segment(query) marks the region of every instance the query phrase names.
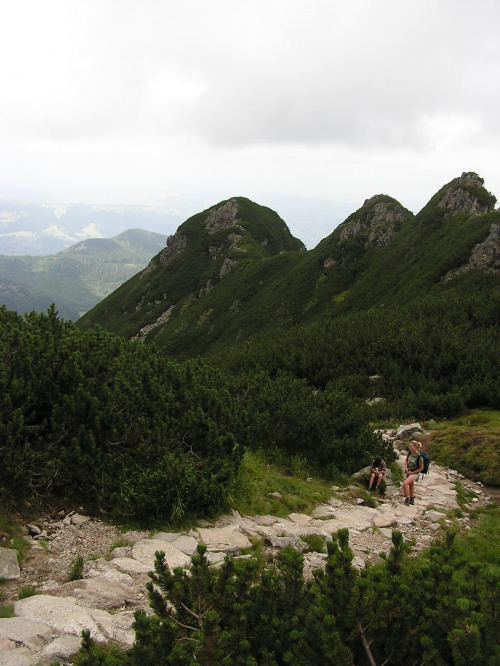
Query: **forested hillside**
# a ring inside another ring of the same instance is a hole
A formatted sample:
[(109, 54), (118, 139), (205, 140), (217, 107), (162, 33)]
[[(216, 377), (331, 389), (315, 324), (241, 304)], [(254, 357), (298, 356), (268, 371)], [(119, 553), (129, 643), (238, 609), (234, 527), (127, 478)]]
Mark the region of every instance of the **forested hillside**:
[(82, 241), (54, 255), (42, 256), (16, 256), (0, 255), (0, 303), (17, 312), (44, 311), (54, 302), (62, 318), (74, 320), (91, 308), (147, 264), (152, 255), (165, 246), (166, 236), (138, 229), (131, 229), (109, 239), (97, 238)]

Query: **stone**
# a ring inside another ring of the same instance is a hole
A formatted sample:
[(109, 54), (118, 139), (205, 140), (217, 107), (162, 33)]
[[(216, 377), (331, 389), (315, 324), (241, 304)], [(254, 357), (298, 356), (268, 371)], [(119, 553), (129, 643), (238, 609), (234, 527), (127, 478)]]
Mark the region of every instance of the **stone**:
[(227, 527), (213, 528), (199, 528), (198, 531), (200, 542), (205, 544), (210, 551), (226, 551), (227, 548), (235, 547), (240, 548), (250, 548), (252, 544), (249, 539), (236, 528), (232, 526)]
[(292, 513), (287, 516), (289, 520), (298, 525), (307, 525), (312, 520), (311, 516), (308, 516), (304, 514), (296, 513)]
[(78, 653), (81, 646), (81, 637), (79, 637), (68, 635), (62, 635), (44, 647), (42, 651), (42, 655), (65, 660), (69, 660), (70, 658)]
[(147, 564), (138, 561), (130, 557), (118, 557), (120, 558), (115, 558), (111, 561), (112, 565), (118, 569), (118, 570), (131, 575), (146, 574), (150, 571), (152, 571), (151, 567)]
[(71, 524), (72, 524), (78, 527), (82, 525), (90, 520), (90, 516), (84, 516), (77, 513), (76, 513), (71, 516)]
[(117, 609), (136, 600), (137, 595), (135, 589), (132, 578), (129, 575), (115, 569), (112, 569), (92, 578), (68, 582), (61, 588), (60, 593), (78, 599), (80, 604), (87, 607), (96, 607), (105, 610)]
[(126, 546), (122, 547), (118, 547), (114, 549), (111, 553), (112, 558), (114, 559), (119, 558), (123, 558), (128, 557), (131, 553), (131, 548)]
[(423, 434), (423, 429), (419, 423), (414, 423), (406, 425), (400, 425), (396, 431), (396, 439), (409, 439), (412, 435), (419, 434)]
[(153, 537), (153, 539), (169, 542), (174, 542), (180, 535), (180, 533), (175, 533), (157, 532)]
[(374, 526), (381, 528), (396, 527), (397, 525), (397, 519), (395, 515), (387, 512), (388, 513), (380, 514), (374, 517), (373, 522)]
[(91, 636), (96, 640), (106, 642), (110, 640), (115, 640), (129, 646), (133, 645), (134, 633), (131, 627), (133, 620), (132, 614), (126, 618), (119, 614), (111, 615), (105, 611), (99, 609), (85, 608), (78, 605), (76, 599), (46, 595), (37, 595), (14, 602), (14, 611), (17, 616), (48, 624), (55, 632), (80, 636), (83, 629), (89, 629)]
[(32, 524), (27, 524), (29, 535), (34, 536), (41, 534), (42, 531), (41, 528), (36, 525)]
[(165, 554), (165, 559), (170, 569), (174, 569), (175, 567), (188, 568), (191, 563), (191, 559), (184, 553), (178, 549), (173, 544), (166, 542), (159, 543), (158, 540), (146, 539), (141, 539), (135, 543), (132, 549), (132, 558), (138, 561), (149, 566), (150, 571), (154, 571), (155, 551), (163, 551)]
[(196, 553), (198, 543), (196, 539), (192, 536), (180, 535), (173, 543), (174, 546), (184, 553), (190, 557)]
[(445, 515), (435, 510), (429, 510), (424, 513), (424, 518), (429, 521), (434, 522), (438, 521), (445, 517)]
[(273, 491), (275, 492), (268, 493), (267, 496), (268, 497), (272, 499), (277, 499), (275, 500), (282, 501), (283, 499), (283, 497), (281, 493), (277, 491)]
[(3, 547), (0, 550), (0, 578), (7, 580), (19, 579), (21, 574), (18, 559), (18, 554), (17, 550)]
[(225, 553), (221, 552), (206, 552), (206, 557), (208, 561), (211, 565), (224, 561), (225, 557), (226, 557)]
[(4, 638), (26, 647), (33, 651), (42, 648), (52, 637), (52, 630), (47, 624), (37, 621), (20, 617), (6, 618), (0, 620), (0, 638)]

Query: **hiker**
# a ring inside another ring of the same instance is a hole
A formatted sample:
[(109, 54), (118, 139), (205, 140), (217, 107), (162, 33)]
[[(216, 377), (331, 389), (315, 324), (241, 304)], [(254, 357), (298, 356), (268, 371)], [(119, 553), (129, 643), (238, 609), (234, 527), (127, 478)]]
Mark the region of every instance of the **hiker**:
[(424, 469), (424, 461), (422, 456), (418, 451), (418, 442), (413, 440), (409, 444), (410, 451), (406, 457), (405, 468), (406, 478), (403, 484), (403, 490), (405, 497), (404, 506), (414, 505), (414, 483), (415, 479)]
[[(372, 462), (370, 470), (371, 471), (370, 482), (369, 480), (368, 490), (376, 489), (380, 490), (379, 487), (386, 471), (386, 463), (380, 456), (376, 456)], [(376, 486), (374, 484), (376, 478)]]

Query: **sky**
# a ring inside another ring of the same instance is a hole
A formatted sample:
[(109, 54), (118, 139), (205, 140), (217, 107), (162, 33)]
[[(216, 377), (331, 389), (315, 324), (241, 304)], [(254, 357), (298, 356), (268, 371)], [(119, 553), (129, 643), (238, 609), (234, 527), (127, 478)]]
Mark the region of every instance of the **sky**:
[(0, 25), (0, 198), (53, 203), (128, 204), (163, 206), (183, 219), (232, 196), (245, 196), (278, 212), (293, 232), (311, 248), (374, 194), (389, 194), (417, 213), (438, 189), (464, 171), (475, 171), (485, 179), (485, 186), (500, 198), (500, 3), (496, 0), (236, 0), (26, 0), (3, 3)]

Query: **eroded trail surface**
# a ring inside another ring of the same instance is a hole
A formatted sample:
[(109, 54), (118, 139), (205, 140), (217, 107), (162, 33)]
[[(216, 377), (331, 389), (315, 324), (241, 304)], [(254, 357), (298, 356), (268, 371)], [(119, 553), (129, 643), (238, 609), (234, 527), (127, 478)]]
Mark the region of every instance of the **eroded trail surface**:
[[(210, 523), (203, 521), (185, 533), (169, 533), (121, 532), (117, 528), (79, 513), (44, 519), (31, 530), (39, 528), (42, 534), (30, 540), (31, 546), (20, 570), (11, 562), (8, 569), (0, 562), (1, 575), (11, 579), (1, 587), (7, 598), (3, 603), (14, 603), (15, 618), (0, 619), (0, 663), (4, 666), (31, 666), (67, 660), (79, 650), (82, 629), (88, 628), (97, 640), (118, 642), (127, 647), (133, 644), (134, 634), (131, 628), (135, 609), (148, 607), (144, 586), (153, 567), (155, 550), (164, 550), (170, 567), (187, 567), (198, 543), (206, 544), (209, 558), (215, 567), (228, 553), (239, 558), (242, 549), (251, 547), (253, 538), (263, 539), (270, 556), (278, 549), (289, 544), (304, 551), (306, 576), (310, 576), (312, 570), (323, 566), (326, 555), (308, 552), (301, 536), (316, 534), (328, 538), (341, 527), (350, 530), (350, 544), (355, 554), (355, 566), (363, 567), (367, 561), (375, 561), (381, 552), (390, 550), (392, 528), (400, 529), (417, 551), (429, 545), (433, 538), (453, 522), (461, 529), (469, 529), (471, 520), (468, 511), (486, 505), (490, 500), (481, 485), (465, 479), (454, 471), (432, 464), (429, 474), (416, 484), (415, 506), (405, 506), (400, 488), (389, 482), (385, 495), (373, 494), (375, 507), (366, 506), (358, 486), (353, 485), (341, 490), (334, 487), (330, 501), (315, 508), (312, 515), (290, 514), (286, 519), (272, 516), (242, 516), (235, 512)], [(463, 486), (473, 491), (474, 496), (462, 517), (454, 518), (449, 512), (458, 508), (455, 484), (459, 477)], [(68, 570), (78, 555), (85, 560), (82, 579), (68, 582)], [(18, 600), (19, 590), (28, 585), (37, 589), (37, 595)], [(405, 452), (401, 452), (397, 463), (404, 467)]]

